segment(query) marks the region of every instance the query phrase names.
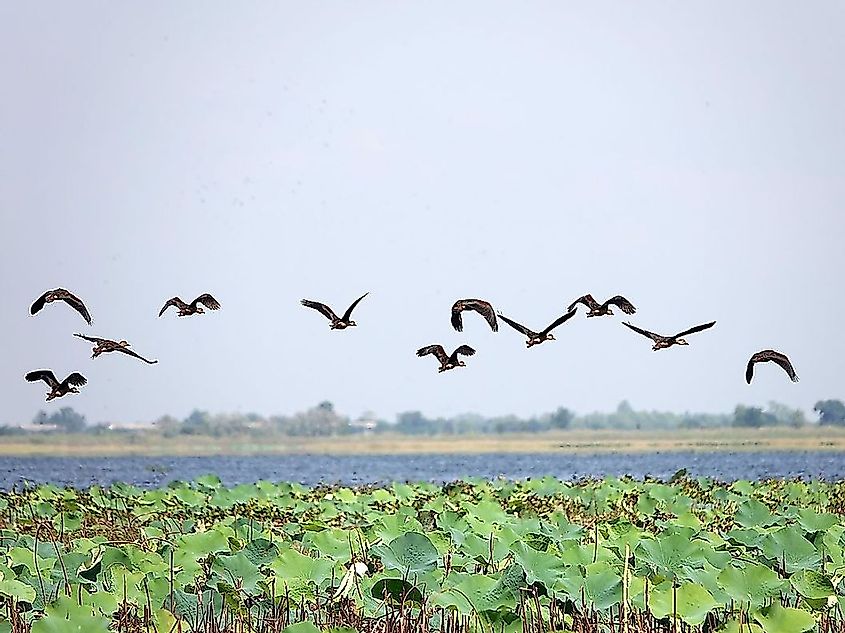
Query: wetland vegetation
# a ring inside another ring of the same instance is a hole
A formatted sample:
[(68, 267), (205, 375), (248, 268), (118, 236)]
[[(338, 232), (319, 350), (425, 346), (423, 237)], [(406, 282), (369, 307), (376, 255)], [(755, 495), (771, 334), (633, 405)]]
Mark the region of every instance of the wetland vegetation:
[(709, 479), (679, 477), (668, 483), (611, 478), (568, 483), (549, 478), (517, 482), (501, 480), (354, 488), (308, 488), (294, 484), (261, 482), (227, 488), (213, 475), (148, 491), (124, 485), (76, 491), (45, 486), (2, 494), (0, 504), (0, 631), (43, 633), (127, 631), (287, 631), (448, 632), (737, 631), (776, 633), (843, 630), (845, 547), (845, 483), (782, 481), (719, 483)]

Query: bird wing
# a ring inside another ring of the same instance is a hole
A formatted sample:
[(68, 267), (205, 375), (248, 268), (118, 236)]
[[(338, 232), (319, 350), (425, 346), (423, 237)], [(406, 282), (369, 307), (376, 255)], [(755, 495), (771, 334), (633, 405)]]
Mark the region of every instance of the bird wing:
[(430, 354), (435, 355), (442, 365), (448, 362), (449, 358), (442, 345), (430, 345), (417, 350), (416, 355), (420, 357)]
[(755, 363), (758, 362), (759, 353), (753, 355), (749, 360), (746, 367), (745, 377), (747, 384), (751, 384), (753, 376), (753, 372)]
[(77, 372), (73, 372), (64, 380), (62, 384), (66, 384), (72, 386), (78, 387), (86, 384), (87, 380), (84, 376)]
[(92, 319), (87, 309), (81, 299), (65, 289), (60, 288), (53, 291), (55, 298), (54, 300), (61, 300), (65, 302), (77, 311), (85, 320), (90, 326), (92, 323)]
[(753, 373), (753, 365), (758, 362), (772, 361), (781, 367), (788, 375), (793, 382), (798, 382), (798, 377), (789, 359), (785, 354), (772, 350), (764, 350), (754, 354), (749, 361), (746, 370), (746, 381), (750, 384)]
[(578, 303), (581, 303), (591, 310), (595, 310), (600, 308), (599, 304), (594, 298), (591, 294), (586, 294), (572, 302), (567, 309), (569, 311), (573, 309)]
[(630, 329), (657, 342), (663, 338), (666, 338), (659, 335), (648, 331), (635, 326), (627, 322), (623, 322), (623, 324)]
[(546, 328), (539, 334), (543, 335), (548, 334), (548, 333), (571, 318), (576, 314), (577, 310), (576, 308), (572, 308), (565, 314), (558, 318), (554, 321)]
[(121, 345), (117, 345), (113, 351), (117, 351), (132, 356), (141, 360), (148, 364), (156, 364), (159, 360), (149, 360), (138, 354), (132, 350), (128, 348)]
[(52, 389), (59, 385), (59, 383), (54, 374), (51, 370), (36, 370), (30, 372), (25, 375), (25, 379), (30, 382), (35, 382), (42, 380)]
[(35, 315), (37, 313), (45, 306), (47, 297), (51, 291), (46, 291), (31, 305), (30, 312), (31, 315)]
[(348, 308), (340, 320), (348, 322), (350, 318), (351, 314), (354, 309), (362, 299), (370, 293), (367, 292), (354, 301)]
[(520, 324), (499, 313), (498, 312), (498, 317), (513, 328), (527, 336), (532, 337), (538, 333), (533, 332), (523, 325)]
[(456, 302), (452, 308), (452, 317), (451, 321), (454, 328), (458, 331), (463, 330), (461, 315), (462, 311), (470, 310), (474, 311), (483, 316), (490, 326), (492, 331), (498, 332), (498, 325), (495, 312), (493, 307), (489, 302), (478, 299), (464, 299)]
[(330, 307), (322, 303), (305, 299), (301, 300), (301, 304), (306, 307), (314, 309), (318, 311), (329, 319), (334, 320), (338, 319), (337, 315), (334, 312)]
[(191, 307), (196, 308), (198, 303), (200, 303), (210, 310), (216, 310), (220, 309), (221, 305), (212, 295), (208, 293), (204, 293), (199, 296), (191, 303)]
[(167, 301), (161, 309), (158, 316), (162, 316), (169, 306), (174, 306), (181, 310), (182, 310), (188, 307), (188, 305), (178, 297), (173, 297)]
[(74, 336), (78, 337), (87, 341), (97, 344), (112, 343), (116, 342), (111, 340), (97, 337), (88, 336), (78, 333), (74, 333)]
[(636, 309), (631, 302), (621, 295), (617, 295), (604, 302), (603, 307), (610, 305), (614, 305), (618, 307), (626, 314), (630, 315), (635, 313)]
[(688, 329), (673, 336), (672, 338), (680, 338), (684, 336), (702, 331), (710, 328), (715, 325), (716, 321), (703, 324)]
[(462, 356), (471, 356), (475, 354), (475, 350), (468, 345), (462, 345), (453, 352), (449, 360), (456, 362), (458, 362), (458, 353)]

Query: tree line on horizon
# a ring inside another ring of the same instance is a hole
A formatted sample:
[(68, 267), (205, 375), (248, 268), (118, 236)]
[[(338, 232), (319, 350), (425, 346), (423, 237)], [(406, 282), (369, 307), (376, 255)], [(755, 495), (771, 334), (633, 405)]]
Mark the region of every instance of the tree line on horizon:
[[(835, 399), (819, 400), (812, 409), (818, 414), (818, 420), (808, 420), (803, 411), (777, 402), (770, 402), (766, 409), (737, 405), (732, 413), (682, 413), (636, 410), (626, 401), (621, 402), (613, 412), (578, 415), (563, 406), (551, 412), (525, 418), (514, 415), (491, 417), (470, 413), (449, 417), (428, 418), (418, 410), (399, 413), (394, 421), (378, 419), (374, 414), (366, 414), (355, 420), (336, 411), (332, 403), (327, 400), (305, 411), (289, 416), (263, 416), (257, 413), (214, 414), (197, 409), (181, 420), (169, 415), (158, 418), (150, 428), (129, 429), (102, 423), (89, 425), (85, 417), (67, 406), (49, 414), (42, 410), (33, 418), (33, 425), (43, 431), (101, 433), (160, 433), (169, 437), (184, 435), (219, 436), (250, 434), (313, 437), (361, 434), (397, 433), (404, 435), (454, 435), (530, 433), (570, 429), (629, 429), (652, 430), (697, 429), (720, 427), (758, 428), (767, 427), (800, 427), (811, 424), (845, 426), (845, 402)], [(0, 427), (0, 435), (21, 434), (28, 432), (24, 427)]]

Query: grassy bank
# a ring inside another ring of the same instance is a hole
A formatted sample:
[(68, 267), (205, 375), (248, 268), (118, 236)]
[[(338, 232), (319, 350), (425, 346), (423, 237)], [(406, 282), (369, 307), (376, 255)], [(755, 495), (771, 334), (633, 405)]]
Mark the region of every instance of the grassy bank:
[(0, 438), (0, 456), (47, 456), (51, 455), (92, 456), (142, 455), (147, 456), (179, 456), (318, 453), (335, 454), (453, 453), (532, 452), (574, 454), (621, 452), (631, 453), (685, 451), (747, 451), (768, 450), (783, 451), (808, 450), (845, 451), (845, 430), (831, 427), (805, 427), (801, 428), (736, 429), (730, 428), (664, 431), (577, 430), (530, 434), (419, 437), (387, 434), (313, 438), (247, 435), (218, 437), (178, 435), (170, 438), (153, 431), (120, 432), (101, 435), (81, 434), (35, 434)]

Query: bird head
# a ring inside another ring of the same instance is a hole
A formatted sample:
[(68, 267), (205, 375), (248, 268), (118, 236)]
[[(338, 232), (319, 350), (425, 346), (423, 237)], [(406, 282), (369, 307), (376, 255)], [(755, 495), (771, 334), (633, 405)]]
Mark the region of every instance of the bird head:
[(467, 364), (463, 361), (459, 360), (457, 364), (458, 367), (465, 367), (466, 365)]
[(548, 333), (545, 338), (545, 340), (556, 340), (553, 334), (549, 333)]
[(120, 342), (119, 340), (119, 345), (123, 347), (128, 347), (131, 345), (125, 340), (121, 340)]
[(611, 315), (611, 317), (614, 313), (609, 307), (606, 312), (607, 315)]
[(202, 314), (204, 313), (204, 309), (203, 308), (198, 306), (196, 309), (196, 313), (198, 314)]
[(357, 323), (355, 321), (351, 320), (350, 320), (348, 324), (348, 325), (352, 327), (357, 326)]
[(681, 345), (688, 345), (688, 342), (681, 338), (676, 340), (676, 344)]

